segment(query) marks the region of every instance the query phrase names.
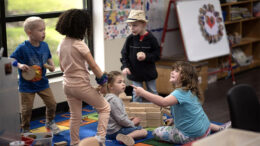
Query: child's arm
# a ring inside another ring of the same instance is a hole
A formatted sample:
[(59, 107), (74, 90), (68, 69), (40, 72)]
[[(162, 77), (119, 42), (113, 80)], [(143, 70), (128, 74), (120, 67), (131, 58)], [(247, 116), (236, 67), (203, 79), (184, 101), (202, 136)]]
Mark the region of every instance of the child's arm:
[(122, 74), (125, 75), (129, 74), (130, 76), (131, 72), (129, 69), (130, 68), (125, 68), (122, 70)]
[(154, 94), (153, 94), (147, 91), (140, 87), (135, 87), (137, 86), (132, 85), (137, 96), (141, 96), (152, 102), (157, 105), (165, 107), (168, 106), (174, 105), (178, 103), (178, 102), (175, 96), (171, 95), (171, 94), (163, 98), (164, 97)]
[(103, 74), (103, 73), (99, 67), (96, 63), (92, 56), (90, 52), (89, 52), (85, 54), (84, 53), (84, 58), (85, 58), (89, 66), (97, 78), (101, 78)]
[(52, 58), (50, 58), (46, 61), (48, 62), (43, 65), (43, 66), (48, 69), (50, 70), (48, 71), (54, 72), (55, 70), (55, 66), (53, 61)]
[(135, 122), (137, 123), (138, 121), (134, 121), (130, 120), (127, 114), (126, 112), (125, 114), (125, 110), (123, 110), (124, 107), (123, 106), (120, 102), (118, 97), (111, 99), (109, 102), (111, 110), (111, 112), (110, 116), (113, 117), (113, 118), (117, 123), (118, 124), (124, 127), (133, 127), (135, 126)]
[(129, 58), (129, 46), (128, 48), (129, 44), (128, 41), (129, 43), (129, 38), (127, 38), (122, 50), (121, 49), (121, 54), (122, 58), (120, 58), (121, 64), (122, 62), (121, 70), (123, 70), (128, 69), (130, 73), (129, 67), (130, 65), (129, 61), (130, 63)]

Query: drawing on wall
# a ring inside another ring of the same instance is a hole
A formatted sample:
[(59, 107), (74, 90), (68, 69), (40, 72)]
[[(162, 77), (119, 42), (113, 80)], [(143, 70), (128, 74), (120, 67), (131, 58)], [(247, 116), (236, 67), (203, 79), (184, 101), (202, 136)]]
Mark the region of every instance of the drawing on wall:
[(104, 20), (106, 25), (117, 25), (121, 23), (125, 23), (124, 22), (127, 18), (129, 14), (129, 10), (113, 10), (109, 11), (105, 11), (104, 14), (104, 18), (105, 16)]
[(126, 9), (130, 9), (130, 7), (131, 3), (130, 5), (131, 0), (104, 0), (104, 7), (105, 11), (114, 10), (118, 9), (121, 10)]
[(223, 28), (224, 28), (222, 23), (223, 23), (221, 16), (220, 18), (220, 14), (217, 10), (216, 12), (213, 4), (207, 4), (209, 5), (204, 4), (199, 10), (199, 23), (202, 33), (202, 34), (207, 41), (211, 44), (211, 43), (215, 43), (219, 41), (222, 38), (223, 34)]
[(127, 23), (125, 23), (131, 9), (138, 9), (145, 10), (146, 12), (147, 19), (149, 19), (149, 23), (148, 24), (147, 29), (152, 31), (159, 41), (160, 40), (164, 19), (163, 17), (162, 19), (162, 11), (164, 10), (163, 5), (164, 7), (164, 1), (162, 0), (104, 0), (104, 11), (105, 33), (105, 39), (107, 40), (127, 37), (130, 33), (130, 31), (127, 26)]
[(127, 25), (123, 24), (120, 24), (116, 25), (106, 25), (105, 28), (105, 40), (120, 38), (124, 38), (128, 36), (130, 34), (130, 30), (128, 29)]
[(131, 10), (132, 9), (143, 9), (144, 2), (142, 1), (144, 0), (132, 0)]

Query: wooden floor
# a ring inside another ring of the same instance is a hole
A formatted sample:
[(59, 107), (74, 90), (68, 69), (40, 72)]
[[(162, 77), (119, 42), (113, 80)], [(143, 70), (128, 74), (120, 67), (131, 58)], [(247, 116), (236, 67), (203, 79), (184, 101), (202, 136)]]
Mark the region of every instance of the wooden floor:
[[(230, 120), (228, 104), (227, 103), (227, 97), (226, 95), (228, 90), (232, 87), (233, 87), (232, 81), (229, 77), (229, 79), (222, 79), (208, 85), (208, 89), (205, 92), (205, 101), (203, 105), (204, 110), (208, 116), (211, 121), (219, 122), (223, 123), (228, 121)], [(239, 84), (248, 84), (252, 86), (255, 90), (257, 94), (260, 103), (260, 68), (256, 68), (254, 69), (237, 74), (235, 76), (236, 85)]]

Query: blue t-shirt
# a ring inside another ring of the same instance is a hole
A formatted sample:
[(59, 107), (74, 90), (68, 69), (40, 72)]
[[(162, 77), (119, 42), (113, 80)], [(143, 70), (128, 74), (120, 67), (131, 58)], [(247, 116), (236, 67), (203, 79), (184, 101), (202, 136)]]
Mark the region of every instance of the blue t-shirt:
[(185, 135), (189, 137), (199, 137), (205, 134), (210, 125), (210, 122), (201, 105), (197, 97), (192, 94), (191, 91), (185, 91), (181, 89), (176, 89), (170, 94), (176, 97), (178, 101), (178, 104), (171, 106), (172, 112), (174, 119), (174, 123), (176, 128), (181, 131)]
[(14, 52), (12, 53), (10, 57), (16, 59), (19, 63), (24, 64), (31, 66), (36, 70), (36, 74), (35, 78), (29, 81), (25, 80), (21, 75), (21, 71), (22, 70), (18, 69), (19, 75), (19, 91), (22, 92), (30, 92), (28, 93), (38, 92), (43, 90), (50, 87), (49, 86), (49, 85), (47, 77), (45, 76), (46, 72), (46, 70), (43, 66), (47, 61), (47, 60), (51, 58), (51, 54), (47, 43), (45, 42), (40, 42), (40, 43), (39, 47), (35, 47), (31, 45), (31, 43), (27, 40), (26, 40), (18, 46)]

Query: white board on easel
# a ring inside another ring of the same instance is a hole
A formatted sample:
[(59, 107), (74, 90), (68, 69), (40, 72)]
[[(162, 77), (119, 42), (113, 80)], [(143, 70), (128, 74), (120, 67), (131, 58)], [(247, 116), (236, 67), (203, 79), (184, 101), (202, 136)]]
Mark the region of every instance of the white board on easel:
[(227, 55), (231, 52), (230, 51), (224, 23), (223, 20), (221, 8), (219, 0), (184, 0), (180, 1), (176, 1), (177, 14), (185, 50), (188, 61), (193, 61), (195, 62), (203, 60), (217, 57)]

